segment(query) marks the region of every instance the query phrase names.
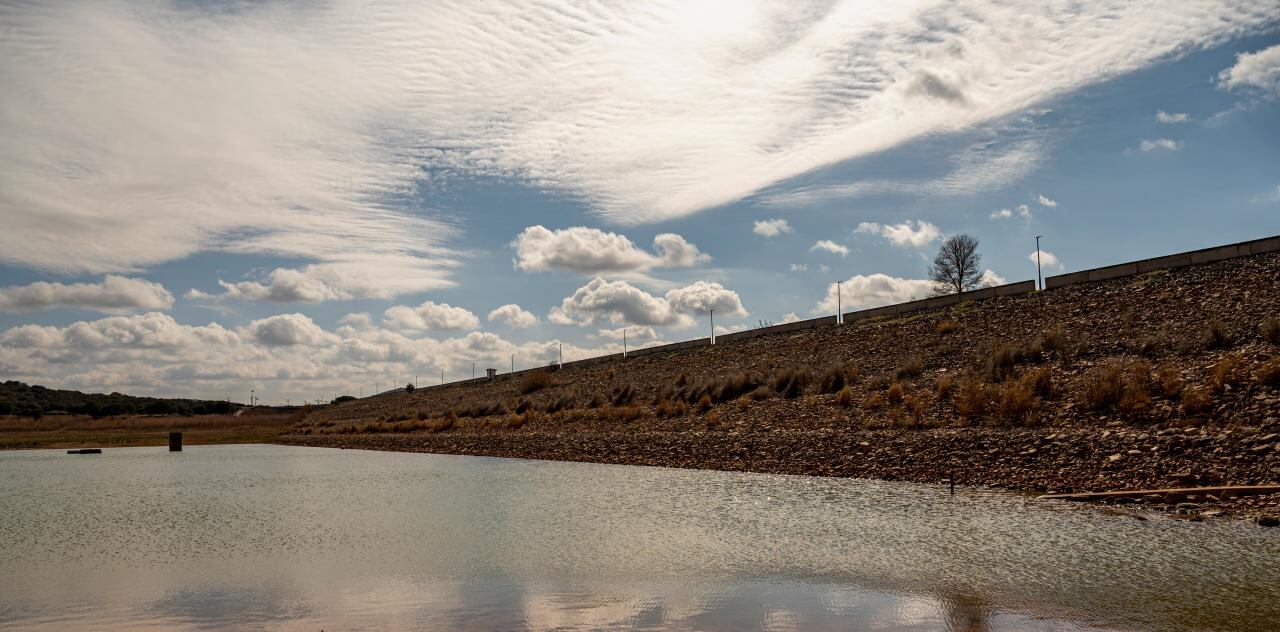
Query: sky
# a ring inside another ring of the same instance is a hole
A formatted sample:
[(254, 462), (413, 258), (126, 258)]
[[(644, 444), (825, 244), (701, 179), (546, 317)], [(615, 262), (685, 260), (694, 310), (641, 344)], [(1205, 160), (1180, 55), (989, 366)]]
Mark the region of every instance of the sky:
[(487, 367), (520, 369), (621, 351), (624, 330), (629, 348), (707, 336), (711, 309), (719, 333), (835, 313), (837, 280), (846, 311), (926, 296), (928, 266), (942, 239), (962, 232), (978, 237), (987, 283), (1034, 280), (1037, 234), (1045, 275), (1280, 234), (1280, 0), (1147, 2), (885, 1), (426, 2), (109, 1), (96, 2), (11, 2), (0, 10), (0, 378), (87, 391), (247, 401), (251, 388), (266, 403), (294, 403), (467, 378)]

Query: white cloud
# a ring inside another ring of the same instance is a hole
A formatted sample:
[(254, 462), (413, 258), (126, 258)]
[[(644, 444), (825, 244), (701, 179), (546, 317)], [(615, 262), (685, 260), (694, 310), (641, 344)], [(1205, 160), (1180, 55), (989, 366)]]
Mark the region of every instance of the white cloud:
[(820, 250), (839, 255), (844, 258), (849, 253), (849, 249), (842, 245), (836, 243), (830, 240), (818, 240), (810, 249), (810, 251), (816, 251)]
[[(113, 349), (149, 350), (160, 353), (166, 350), (189, 349), (218, 346), (234, 346), (240, 340), (236, 334), (216, 324), (205, 326), (190, 326), (179, 324), (169, 315), (157, 312), (136, 315), (108, 317), (94, 321), (79, 321), (63, 328), (51, 326), (25, 325), (12, 328), (0, 335), (0, 347), (35, 348), (47, 350), (74, 349), (80, 352)], [(71, 356), (71, 362), (78, 358), (89, 361), (90, 356)]]
[(689, 314), (705, 314), (709, 308), (727, 317), (748, 315), (738, 295), (718, 283), (702, 281), (671, 290), (661, 297), (652, 295), (623, 281), (610, 281), (597, 277), (562, 301), (561, 305), (551, 309), (548, 319), (555, 324), (590, 326), (599, 323), (628, 323), (637, 325), (687, 327), (695, 321)]
[[(928, 296), (934, 288), (932, 281), (920, 279), (907, 279), (877, 273), (869, 275), (855, 275), (840, 284), (840, 307), (845, 311), (875, 307), (905, 302)], [(832, 283), (827, 286), (826, 296), (811, 311), (816, 314), (825, 314), (834, 313), (837, 308), (837, 283)]]
[(1004, 285), (1007, 283), (1007, 279), (1001, 276), (990, 269), (986, 269), (981, 276), (980, 282), (983, 287), (990, 287)]
[(305, 266), (299, 269), (277, 268), (260, 281), (229, 282), (219, 279), (218, 283), (224, 290), (220, 293), (207, 293), (194, 288), (187, 293), (187, 298), (195, 300), (231, 300), (314, 303), (358, 299), (390, 299), (402, 294), (415, 293), (452, 286), (452, 282), (444, 279), (443, 265), (412, 257), (397, 255), (366, 255), (351, 257), (343, 255), (344, 260)]
[(1245, 88), (1256, 89), (1275, 96), (1280, 96), (1280, 44), (1259, 51), (1239, 54), (1235, 65), (1222, 71), (1218, 78), (1221, 85), (1230, 90)]
[[(211, 6), (187, 3), (6, 3), (0, 20), (14, 37), (0, 38), (0, 75), (5, 78), (4, 108), (0, 110), (0, 212), (6, 219), (0, 257), (13, 264), (52, 270), (101, 273), (133, 270), (207, 250), (279, 255), (320, 263), (402, 255), (424, 283), (447, 283), (456, 229), (436, 212), (402, 200), (457, 175), (515, 179), (581, 200), (603, 217), (625, 223), (660, 221), (731, 202), (797, 175), (927, 136), (969, 129), (1178, 54), (1270, 28), (1280, 7), (1275, 0), (1235, 0), (1202, 3), (1130, 2), (1058, 12), (1035, 2), (834, 2), (812, 11), (761, 1), (718, 6), (673, 2), (611, 5), (590, 10), (556, 3), (514, 6), (481, 2), (394, 2), (372, 12), (361, 2), (340, 0), (317, 4)], [(1243, 57), (1223, 80), (1228, 87), (1263, 81), (1262, 52)]]
[(246, 328), (247, 333), (258, 342), (270, 346), (316, 346), (336, 342), (336, 336), (325, 331), (305, 315), (297, 313), (277, 315), (251, 322)]
[(416, 307), (397, 305), (384, 310), (382, 326), (394, 329), (417, 331), (434, 330), (455, 330), (477, 328), (480, 324), (479, 319), (471, 312), (465, 308), (436, 303), (428, 300)]
[(791, 233), (793, 229), (785, 219), (770, 219), (768, 220), (761, 220), (753, 222), (753, 232), (757, 235), (765, 237), (774, 237), (786, 233)]
[(1189, 116), (1185, 113), (1169, 113), (1162, 110), (1158, 110), (1156, 116), (1157, 122), (1164, 124), (1174, 124), (1189, 122)]
[(1040, 205), (1051, 208), (1056, 208), (1058, 204), (1055, 200), (1049, 198), (1042, 194), (1037, 195), (1037, 200)]
[(1163, 138), (1157, 139), (1142, 139), (1140, 143), (1140, 149), (1144, 152), (1159, 150), (1175, 151), (1181, 148), (1181, 142), (1175, 140)]
[(929, 222), (908, 220), (902, 223), (893, 225), (863, 222), (858, 225), (855, 232), (874, 234), (882, 236), (895, 246), (904, 247), (922, 247), (936, 240), (941, 236), (941, 232), (937, 226)]
[(791, 272), (803, 272), (808, 270), (807, 264), (802, 264), (792, 263), (789, 268)]
[(490, 322), (504, 322), (509, 326), (516, 329), (523, 329), (536, 325), (539, 321), (536, 315), (522, 308), (516, 304), (505, 304), (489, 312), (486, 319)]
[(339, 324), (353, 329), (359, 331), (365, 331), (373, 328), (373, 320), (371, 315), (367, 312), (360, 312), (356, 313), (351, 313), (344, 316), (338, 320)]
[(651, 341), (658, 340), (659, 336), (655, 328), (650, 326), (632, 326), (628, 327), (621, 327), (609, 329), (599, 329), (596, 336), (615, 341), (623, 341), (625, 331), (625, 338), (629, 346)]
[(511, 244), (517, 251), (516, 268), (527, 271), (567, 270), (587, 274), (638, 272), (661, 267), (688, 267), (711, 260), (709, 256), (701, 253), (697, 247), (678, 235), (669, 233), (659, 234), (654, 239), (655, 255), (640, 249), (629, 239), (622, 235), (593, 228), (581, 227), (553, 230), (537, 225), (526, 228)]
[(990, 214), (991, 219), (1006, 219), (1014, 217), (1016, 215), (1025, 219), (1030, 220), (1033, 215), (1028, 204), (1022, 204), (1012, 209), (1006, 208), (995, 211)]
[[(1050, 252), (1042, 249), (1039, 253), (1040, 259), (1040, 264), (1042, 268), (1055, 269), (1061, 269), (1062, 265), (1057, 256)], [(1037, 253), (1033, 251), (1027, 256), (1031, 262), (1035, 263), (1037, 259)]]
[(794, 322), (801, 320), (794, 312), (789, 312), (782, 317), (776, 324), (786, 324)]
[(86, 309), (110, 313), (131, 311), (137, 309), (169, 309), (173, 303), (173, 295), (160, 284), (146, 280), (107, 274), (100, 283), (76, 283), (70, 284), (43, 282), (37, 282), (22, 286), (11, 286), (0, 288), (0, 311), (15, 312), (30, 312), (64, 307)]

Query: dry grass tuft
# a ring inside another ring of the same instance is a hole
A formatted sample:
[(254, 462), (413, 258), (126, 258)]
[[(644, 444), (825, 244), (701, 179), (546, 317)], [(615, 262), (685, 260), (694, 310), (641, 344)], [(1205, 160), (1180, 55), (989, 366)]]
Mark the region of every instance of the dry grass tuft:
[(636, 389), (630, 384), (626, 384), (619, 386), (613, 388), (611, 395), (611, 402), (615, 407), (630, 405), (634, 400), (636, 396)]
[(936, 390), (938, 398), (944, 400), (950, 397), (953, 384), (953, 379), (950, 373), (941, 373), (938, 378)]
[(526, 395), (548, 387), (554, 385), (554, 379), (548, 371), (543, 370), (539, 370), (522, 375), (517, 388), (518, 395)]
[(827, 367), (821, 375), (819, 384), (821, 393), (826, 394), (836, 393), (846, 387), (845, 369), (840, 363), (833, 363)]
[(517, 429), (523, 427), (526, 422), (526, 416), (521, 414), (513, 413), (507, 417), (506, 424), (508, 428)]
[(1055, 327), (1042, 333), (1040, 337), (1040, 342), (1044, 351), (1049, 351), (1057, 353), (1062, 359), (1067, 359), (1070, 354), (1070, 344), (1066, 334), (1061, 327)]
[(759, 373), (739, 371), (730, 375), (713, 387), (709, 389), (709, 393), (716, 402), (730, 401), (755, 390), (763, 384), (765, 380)]
[(1210, 411), (1213, 407), (1213, 394), (1211, 389), (1203, 387), (1188, 387), (1182, 392), (1181, 399), (1181, 405), (1184, 413), (1190, 415), (1199, 415)]
[(575, 401), (571, 394), (564, 394), (552, 400), (545, 408), (545, 412), (550, 413), (556, 413), (572, 409), (575, 405)]
[(915, 396), (906, 396), (903, 401), (903, 406), (910, 419), (910, 428), (919, 428), (924, 426), (923, 420), (925, 409), (925, 404), (921, 399)]
[(1264, 321), (1261, 328), (1264, 339), (1270, 343), (1280, 345), (1280, 319), (1275, 318), (1271, 318)]
[(685, 373), (681, 373), (677, 378), (675, 382), (675, 388), (684, 388), (687, 384), (687, 377)]
[(890, 404), (898, 404), (902, 402), (904, 398), (904, 390), (900, 383), (895, 382), (886, 390), (885, 397)]
[(952, 399), (957, 413), (963, 417), (975, 417), (983, 415), (986, 411), (988, 406), (988, 394), (986, 385), (979, 379), (971, 377), (963, 380)]
[(1112, 407), (1119, 402), (1124, 393), (1124, 374), (1123, 365), (1119, 362), (1110, 362), (1101, 366), (1096, 367), (1086, 374), (1083, 394), (1086, 403), (1091, 409), (1099, 410)]
[(987, 370), (988, 379), (994, 383), (1000, 383), (1008, 376), (1012, 374), (1017, 363), (1017, 353), (1012, 347), (1005, 345), (999, 345), (994, 348), (988, 361)]
[(1231, 340), (1223, 325), (1218, 320), (1212, 320), (1206, 326), (1202, 337), (1203, 339), (1205, 348), (1211, 350), (1225, 348), (1230, 346)]
[(1174, 367), (1170, 365), (1163, 365), (1156, 370), (1156, 384), (1160, 393), (1164, 396), (1169, 398), (1178, 397), (1183, 391), (1186, 385), (1180, 372)]
[(874, 393), (865, 399), (862, 406), (864, 410), (875, 410), (885, 406), (885, 399), (883, 395), (879, 393)]
[(942, 320), (937, 325), (935, 330), (938, 336), (945, 336), (957, 330), (959, 326), (955, 321), (949, 320)]
[(1052, 371), (1047, 367), (1043, 367), (1031, 371), (1024, 375), (1022, 379), (1023, 384), (1029, 388), (1035, 395), (1043, 399), (1047, 399), (1053, 396), (1053, 392)]
[(1224, 356), (1215, 364), (1211, 371), (1208, 383), (1211, 390), (1216, 394), (1242, 384), (1246, 378), (1247, 374), (1243, 358), (1237, 354), (1233, 353)]
[(1280, 359), (1273, 359), (1262, 365), (1257, 372), (1255, 378), (1258, 383), (1270, 386), (1280, 386)]
[(853, 404), (853, 391), (847, 386), (845, 386), (839, 390), (834, 399), (834, 403), (838, 406), (847, 408)]
[(895, 371), (895, 379), (902, 380), (919, 376), (923, 371), (923, 362), (918, 358), (912, 358), (906, 363)]
[(1003, 386), (1000, 390), (1000, 398), (996, 413), (997, 417), (1008, 423), (1024, 424), (1030, 421), (1036, 409), (1037, 399), (1030, 380), (1023, 379)]
[(784, 397), (789, 398), (796, 398), (802, 394), (810, 379), (808, 371), (801, 367), (794, 367), (780, 370), (774, 377), (772, 385), (774, 390)]
[(713, 404), (712, 399), (709, 394), (704, 394), (697, 400), (697, 411), (700, 413), (706, 413), (711, 409)]

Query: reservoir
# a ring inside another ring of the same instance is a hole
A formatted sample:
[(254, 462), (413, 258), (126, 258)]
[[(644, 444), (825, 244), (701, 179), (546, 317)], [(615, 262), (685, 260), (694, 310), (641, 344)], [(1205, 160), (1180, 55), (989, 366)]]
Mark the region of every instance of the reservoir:
[(102, 455), (68, 455), (62, 450), (0, 452), (0, 629), (144, 629), (771, 630), (1268, 630), (1280, 619), (1280, 531), (1241, 523), (1193, 523), (1109, 514), (1095, 507), (1053, 503), (996, 491), (888, 482), (575, 463), (260, 445), (190, 446), (175, 454), (160, 448), (106, 449)]

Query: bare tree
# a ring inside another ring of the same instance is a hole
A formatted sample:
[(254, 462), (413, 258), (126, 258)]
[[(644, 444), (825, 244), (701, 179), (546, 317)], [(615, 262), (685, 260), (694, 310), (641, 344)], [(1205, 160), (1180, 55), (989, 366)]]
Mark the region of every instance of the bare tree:
[(930, 279), (935, 283), (935, 293), (939, 295), (958, 293), (977, 288), (982, 284), (981, 255), (977, 253), (978, 239), (966, 234), (960, 234), (948, 238), (942, 245), (929, 270)]

